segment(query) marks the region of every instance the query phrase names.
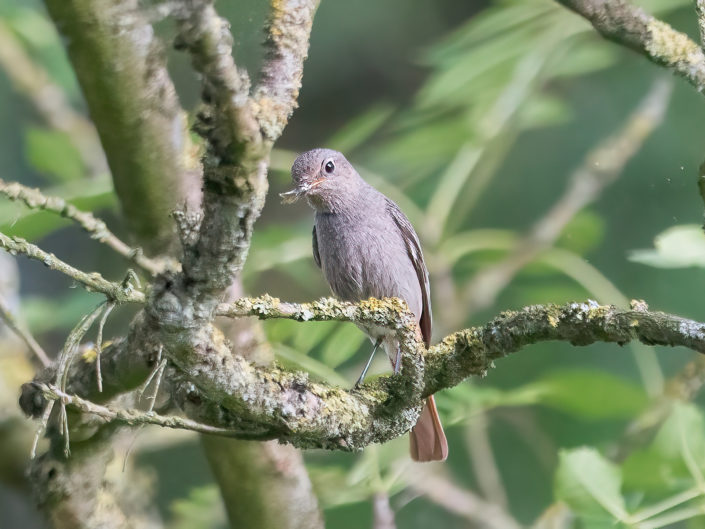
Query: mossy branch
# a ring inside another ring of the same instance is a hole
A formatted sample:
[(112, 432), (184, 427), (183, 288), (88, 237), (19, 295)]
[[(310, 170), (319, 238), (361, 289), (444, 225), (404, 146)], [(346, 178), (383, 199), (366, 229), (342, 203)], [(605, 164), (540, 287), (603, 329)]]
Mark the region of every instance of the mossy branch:
[(625, 46), (645, 56), (653, 62), (669, 69), (685, 79), (699, 91), (705, 91), (705, 55), (700, 46), (685, 34), (676, 30), (664, 22), (652, 16), (639, 7), (635, 6), (624, 0), (556, 0), (561, 4), (574, 11), (588, 20), (603, 37)]
[(458, 384), (469, 376), (484, 376), (496, 360), (531, 344), (552, 340), (565, 341), (575, 345), (586, 345), (597, 342), (613, 342), (622, 345), (634, 340), (650, 345), (684, 346), (700, 353), (705, 353), (705, 324), (665, 313), (649, 311), (644, 302), (634, 302), (629, 310), (590, 301), (563, 305), (534, 306), (503, 313), (485, 325), (456, 332), (424, 352), (410, 324), (413, 320), (403, 304), (396, 300), (370, 300), (356, 304), (327, 299), (305, 304), (284, 303), (274, 297), (242, 299), (218, 308), (218, 314), (234, 317), (285, 318), (300, 321), (347, 321), (386, 326), (395, 330), (403, 341), (405, 363), (401, 375), (381, 378), (358, 389), (346, 390), (310, 380), (308, 374), (271, 367), (256, 366), (233, 354), (216, 328), (201, 328), (196, 349), (185, 348), (178, 340), (164, 344), (165, 350), (186, 376), (187, 383), (176, 385), (174, 398), (193, 421), (226, 430), (228, 434), (238, 438), (277, 439), (299, 447), (356, 450), (374, 442), (383, 442), (402, 435), (414, 425), (425, 396)]

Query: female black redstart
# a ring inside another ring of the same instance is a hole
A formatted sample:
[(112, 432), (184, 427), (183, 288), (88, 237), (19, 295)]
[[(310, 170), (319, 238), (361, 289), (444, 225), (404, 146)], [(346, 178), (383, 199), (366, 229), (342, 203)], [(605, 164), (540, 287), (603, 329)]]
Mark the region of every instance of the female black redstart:
[[(365, 182), (341, 153), (327, 149), (315, 149), (300, 155), (293, 164), (291, 175), (296, 188), (282, 195), (285, 202), (292, 202), (304, 196), (315, 211), (315, 221), (313, 231), (313, 251), (315, 262), (321, 269), (333, 293), (340, 299), (353, 302), (369, 298), (397, 297), (404, 300), (416, 317), (426, 346), (430, 344), (432, 319), (429, 280), (418, 237), (408, 219), (394, 202)], [(411, 457), (417, 461), (441, 461), (446, 459), (448, 452), (447, 442), (432, 395), (427, 401), (417, 423), (411, 431), (410, 444)], [(358, 381), (362, 381), (377, 348), (382, 343), (396, 373), (399, 369), (399, 344), (393, 333), (385, 328), (363, 326), (363, 330), (375, 344), (369, 360)]]

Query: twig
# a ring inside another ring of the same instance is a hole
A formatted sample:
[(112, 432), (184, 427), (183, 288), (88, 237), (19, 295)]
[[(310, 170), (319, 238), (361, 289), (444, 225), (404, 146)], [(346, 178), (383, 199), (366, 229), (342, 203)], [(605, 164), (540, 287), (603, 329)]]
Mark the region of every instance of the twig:
[(467, 445), (475, 477), (484, 497), (491, 502), (506, 510), (509, 504), (505, 489), (502, 483), (501, 475), (497, 466), (489, 437), (487, 415), (485, 411), (480, 410), (471, 417), (467, 427)]
[(151, 274), (156, 275), (165, 270), (165, 264), (149, 258), (143, 255), (140, 249), (132, 248), (122, 241), (111, 232), (103, 221), (95, 217), (91, 213), (80, 210), (60, 197), (51, 197), (43, 195), (40, 190), (27, 187), (15, 182), (6, 182), (0, 179), (0, 194), (4, 195), (11, 200), (21, 200), (28, 208), (44, 210), (51, 212), (72, 220), (78, 224), (96, 240), (107, 245), (115, 251)]
[(490, 529), (520, 529), (520, 525), (512, 516), (499, 506), (484, 500), (471, 492), (460, 488), (448, 479), (426, 471), (420, 479), (415, 480), (413, 487), (418, 491), (424, 494), (428, 499), (441, 506), (450, 512), (463, 517), (479, 527)]
[(175, 416), (162, 416), (151, 411), (147, 413), (132, 409), (114, 409), (110, 407), (98, 405), (74, 395), (67, 394), (54, 385), (38, 384), (38, 389), (49, 402), (57, 401), (81, 411), (95, 415), (104, 419), (108, 422), (114, 422), (131, 426), (156, 425), (168, 428), (189, 430), (200, 433), (228, 436), (234, 436), (235, 432), (222, 428), (214, 427), (196, 422), (189, 419)]
[(163, 350), (163, 346), (160, 345), (157, 358), (157, 361), (154, 368), (137, 393), (140, 400), (141, 400), (143, 395), (147, 388), (155, 377), (156, 376), (155, 384), (152, 393), (148, 399), (150, 402), (148, 409), (148, 413), (153, 410), (158, 393), (162, 378), (167, 362), (166, 358), (162, 358)]
[(584, 163), (572, 173), (567, 189), (551, 208), (499, 263), (494, 263), (477, 272), (464, 288), (462, 296), (462, 317), (466, 320), (471, 314), (491, 306), (499, 294), (521, 269), (536, 258), (541, 252), (551, 247), (572, 218), (600, 195), (603, 189), (617, 178), (626, 164), (639, 150), (648, 136), (662, 121), (671, 94), (671, 83), (659, 79), (619, 131), (603, 141), (585, 157)]
[(37, 246), (19, 237), (10, 237), (0, 232), (0, 248), (4, 249), (13, 255), (21, 254), (33, 259), (41, 261), (48, 268), (61, 272), (81, 284), (88, 290), (102, 293), (107, 296), (110, 301), (122, 302), (145, 303), (144, 293), (109, 281), (96, 272), (86, 273), (75, 268), (62, 261), (55, 256), (42, 250)]
[(52, 363), (48, 356), (27, 329), (17, 321), (10, 309), (5, 301), (4, 297), (0, 294), (0, 318), (21, 338), (42, 364), (45, 368)]
[(72, 330), (69, 334), (64, 344), (58, 358), (56, 371), (55, 384), (65, 391), (70, 366), (75, 353), (78, 349), (83, 338), (99, 315), (105, 310), (106, 302), (99, 304), (93, 311), (88, 314), (83, 316), (79, 322)]
[(664, 22), (653, 17), (640, 8), (631, 4), (624, 0), (556, 0), (562, 4), (587, 19), (602, 36), (606, 38), (640, 53), (656, 64), (666, 67), (685, 79), (701, 93), (705, 88), (705, 55), (700, 47), (685, 34), (677, 31)]
[(37, 447), (42, 434), (46, 429), (55, 401), (52, 400), (47, 402), (46, 406), (42, 414), (41, 420), (34, 437), (30, 453), (30, 459), (35, 459)]
[(374, 494), (373, 499), (373, 529), (396, 529), (395, 518), (394, 512), (391, 507), (389, 500), (388, 492), (382, 491)]
[(116, 303), (111, 302), (106, 304), (103, 314), (99, 322), (96, 340), (96, 372), (98, 391), (102, 393), (103, 388), (102, 385), (101, 360), (104, 326), (108, 317), (114, 308)]

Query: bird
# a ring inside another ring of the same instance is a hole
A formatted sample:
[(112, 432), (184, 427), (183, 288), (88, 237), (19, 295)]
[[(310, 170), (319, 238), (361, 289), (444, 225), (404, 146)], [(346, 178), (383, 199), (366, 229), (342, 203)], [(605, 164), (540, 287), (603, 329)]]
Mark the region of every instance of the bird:
[[(432, 316), (429, 278), (419, 239), (409, 220), (395, 203), (364, 180), (342, 153), (333, 150), (318, 148), (303, 153), (296, 158), (291, 170), (294, 189), (281, 195), (286, 204), (304, 197), (315, 212), (312, 242), (314, 259), (335, 296), (344, 301), (356, 302), (370, 298), (396, 297), (404, 300), (415, 317), (425, 346), (429, 347), (431, 339)], [(418, 421), (410, 433), (410, 453), (413, 460), (421, 462), (446, 460), (449, 448), (432, 395), (426, 401)], [(383, 346), (396, 374), (400, 368), (400, 346), (394, 332), (384, 327), (357, 325), (367, 334), (374, 345), (371, 355), (356, 385), (361, 384), (377, 348)]]

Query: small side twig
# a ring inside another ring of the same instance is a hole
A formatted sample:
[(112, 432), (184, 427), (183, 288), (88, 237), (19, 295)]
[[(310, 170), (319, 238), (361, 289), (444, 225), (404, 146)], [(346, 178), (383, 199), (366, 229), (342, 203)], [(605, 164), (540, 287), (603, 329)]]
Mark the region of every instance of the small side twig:
[(105, 222), (88, 212), (80, 210), (60, 197), (45, 196), (40, 190), (27, 187), (15, 182), (6, 182), (0, 178), (0, 193), (11, 200), (23, 202), (27, 207), (51, 212), (74, 221), (94, 239), (105, 244), (118, 253), (152, 275), (156, 275), (165, 270), (165, 264), (147, 257), (138, 249), (132, 248), (117, 237), (107, 227)]
[(96, 372), (98, 391), (102, 393), (103, 390), (102, 385), (101, 360), (104, 326), (108, 317), (116, 305), (113, 301), (106, 304), (106, 305), (101, 318), (99, 322), (96, 340)]
[(46, 353), (37, 342), (28, 330), (24, 328), (24, 326), (19, 323), (10, 310), (3, 296), (0, 294), (0, 317), (17, 336), (21, 338), (42, 364), (45, 367), (51, 364), (51, 361)]
[(151, 383), (154, 378), (155, 380), (154, 387), (150, 396), (148, 398), (149, 402), (148, 413), (153, 410), (161, 383), (162, 377), (167, 364), (167, 358), (162, 358), (163, 354), (163, 346), (160, 345), (157, 358), (157, 361), (154, 368), (137, 393), (140, 400), (141, 400), (144, 393)]
[(188, 430), (196, 432), (230, 437), (235, 436), (237, 432), (222, 428), (214, 427), (181, 417), (160, 415), (154, 412), (143, 412), (132, 409), (114, 409), (110, 407), (96, 404), (75, 395), (69, 395), (54, 385), (40, 384), (39, 388), (45, 398), (51, 403), (58, 400), (65, 406), (70, 406), (80, 411), (100, 417), (109, 422), (115, 422), (131, 426), (154, 425), (170, 428)]
[(107, 280), (97, 272), (87, 273), (77, 269), (59, 259), (54, 255), (46, 252), (37, 246), (19, 237), (10, 237), (0, 232), (0, 247), (13, 255), (20, 254), (39, 261), (49, 268), (60, 272), (81, 284), (88, 290), (103, 293), (112, 301), (122, 302), (145, 303), (144, 293)]

